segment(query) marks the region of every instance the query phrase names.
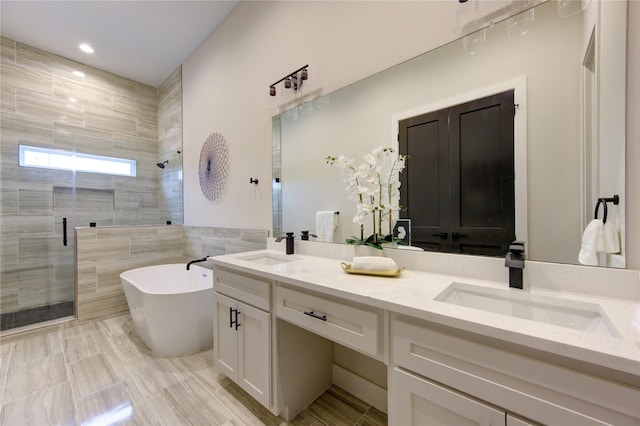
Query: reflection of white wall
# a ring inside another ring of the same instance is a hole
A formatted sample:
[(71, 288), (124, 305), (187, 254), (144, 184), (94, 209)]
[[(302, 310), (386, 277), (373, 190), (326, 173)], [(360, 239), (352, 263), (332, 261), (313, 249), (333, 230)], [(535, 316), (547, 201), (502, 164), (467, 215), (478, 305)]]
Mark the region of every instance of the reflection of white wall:
[[(626, 62), (623, 51), (615, 47), (626, 45), (626, 31), (610, 31), (617, 26), (626, 27), (625, 23), (626, 4), (622, 2), (611, 2), (604, 7), (601, 6), (600, 27), (597, 37), (599, 41), (597, 63), (597, 70), (599, 89), (599, 178), (598, 197), (612, 197), (615, 193), (621, 196), (619, 207), (609, 203), (609, 220), (616, 220), (620, 226), (622, 238), (622, 255), (624, 255), (625, 215), (620, 213), (625, 211), (626, 200), (625, 187), (625, 151), (624, 142), (626, 134), (624, 126), (626, 101), (617, 94), (625, 92), (625, 84)], [(614, 256), (607, 259), (607, 266), (625, 267), (624, 256)]]
[[(355, 212), (355, 203), (348, 199), (338, 175), (322, 159), (327, 155), (347, 155), (360, 161), (365, 153), (377, 146), (396, 146), (396, 137), (390, 130), (391, 117), (397, 113), (501, 83), (522, 76), (527, 78), (527, 105), (522, 105), (517, 114), (526, 114), (528, 131), (528, 199), (529, 257), (535, 259), (575, 263), (581, 235), (580, 223), (580, 72), (582, 36), (580, 16), (558, 19), (554, 3), (536, 9), (536, 22), (532, 30), (523, 37), (504, 38), (505, 28), (500, 24), (488, 30), (486, 48), (477, 55), (466, 55), (459, 43), (451, 44), (332, 94), (329, 108), (295, 120), (282, 119), (282, 138), (288, 144), (282, 148), (283, 172), (283, 207), (283, 223), (286, 230), (313, 229), (313, 214), (315, 210), (336, 209), (342, 212), (336, 242), (358, 231), (350, 220)], [(296, 158), (304, 158), (293, 171), (289, 166)]]

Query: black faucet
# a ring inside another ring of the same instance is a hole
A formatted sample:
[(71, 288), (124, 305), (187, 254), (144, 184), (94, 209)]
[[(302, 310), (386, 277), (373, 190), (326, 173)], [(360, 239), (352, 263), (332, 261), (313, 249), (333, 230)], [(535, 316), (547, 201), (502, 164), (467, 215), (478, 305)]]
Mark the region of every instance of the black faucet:
[(311, 232), (307, 230), (306, 231), (302, 230), (304, 231), (301, 231), (301, 240), (309, 240), (309, 237), (316, 237), (317, 239), (317, 235), (309, 233)]
[(294, 253), (294, 233), (292, 232), (288, 232), (287, 231), (286, 236), (282, 236), (276, 239), (276, 242), (279, 242), (286, 238), (286, 254), (289, 255)]
[(186, 270), (190, 270), (190, 268), (191, 264), (196, 263), (203, 262), (207, 261), (208, 256), (205, 256), (199, 259), (193, 260), (187, 263), (186, 268)]
[(524, 252), (525, 254), (524, 242), (518, 241), (514, 241), (509, 245), (509, 249), (505, 259), (505, 266), (509, 268), (509, 287), (512, 288), (523, 289), (523, 270), (525, 266)]

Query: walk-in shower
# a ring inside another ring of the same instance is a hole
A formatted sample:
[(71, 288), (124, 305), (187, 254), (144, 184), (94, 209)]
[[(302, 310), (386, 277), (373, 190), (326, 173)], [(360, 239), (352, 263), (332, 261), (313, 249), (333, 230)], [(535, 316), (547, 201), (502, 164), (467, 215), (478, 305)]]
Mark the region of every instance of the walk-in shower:
[(84, 129), (72, 126), (55, 126), (49, 139), (29, 140), (30, 134), (22, 134), (13, 141), (3, 140), (2, 166), (0, 172), (0, 188), (2, 192), (2, 209), (0, 213), (0, 222), (2, 234), (2, 256), (0, 266), (0, 331), (5, 334), (46, 322), (76, 316), (77, 290), (88, 294), (102, 289), (84, 287), (82, 274), (106, 275), (109, 271), (76, 271), (75, 227), (99, 227), (162, 224), (169, 220), (179, 223), (180, 219), (168, 214), (161, 195), (162, 189), (153, 164), (147, 160), (157, 154), (155, 146), (151, 145), (148, 152), (119, 149), (110, 136), (96, 137)]

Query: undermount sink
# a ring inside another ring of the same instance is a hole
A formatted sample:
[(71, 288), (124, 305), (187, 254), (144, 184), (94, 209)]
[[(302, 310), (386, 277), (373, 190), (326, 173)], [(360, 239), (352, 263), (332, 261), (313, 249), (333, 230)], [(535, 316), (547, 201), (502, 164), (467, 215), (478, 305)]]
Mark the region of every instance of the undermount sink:
[(297, 258), (290, 256), (280, 255), (268, 253), (263, 253), (259, 254), (256, 254), (244, 257), (239, 257), (239, 259), (252, 262), (258, 263), (269, 266), (285, 263), (297, 260)]
[(538, 322), (545, 323), (606, 336), (619, 337), (618, 333), (598, 304), (577, 301), (556, 297), (534, 295), (520, 290), (504, 290), (454, 282), (438, 295), (435, 300), (456, 305)]

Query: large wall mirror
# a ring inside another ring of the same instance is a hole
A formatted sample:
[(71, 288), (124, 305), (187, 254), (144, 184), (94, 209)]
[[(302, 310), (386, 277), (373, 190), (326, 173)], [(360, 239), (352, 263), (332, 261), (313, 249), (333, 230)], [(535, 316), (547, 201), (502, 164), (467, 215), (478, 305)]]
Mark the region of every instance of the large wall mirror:
[[(507, 29), (513, 21), (504, 21), (487, 28), (484, 46), (471, 51), (462, 39), (446, 45), (274, 117), (274, 181), (280, 186), (274, 192), (274, 232), (315, 230), (315, 211), (340, 211), (333, 242), (344, 242), (346, 238), (359, 233), (359, 226), (353, 222), (357, 204), (348, 197), (339, 174), (325, 162), (325, 157), (344, 155), (360, 162), (365, 154), (378, 146), (398, 148), (398, 122), (406, 118), (513, 89), (515, 98), (514, 141), (516, 238), (527, 241), (528, 259), (577, 264), (583, 230), (593, 216), (598, 197), (620, 196), (621, 204), (608, 206), (608, 220), (614, 221), (624, 238), (624, 193), (626, 2), (601, 2), (593, 0), (586, 10), (568, 17), (559, 17), (555, 0), (544, 3), (529, 11), (529, 27), (525, 34)], [(600, 266), (624, 267), (624, 240), (621, 254), (601, 255)]]

